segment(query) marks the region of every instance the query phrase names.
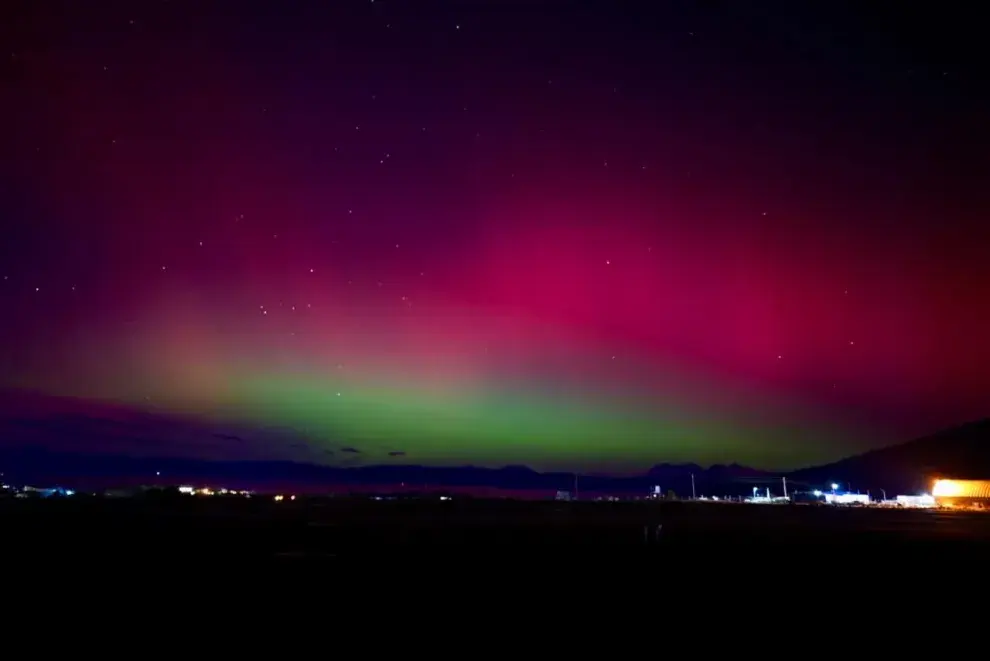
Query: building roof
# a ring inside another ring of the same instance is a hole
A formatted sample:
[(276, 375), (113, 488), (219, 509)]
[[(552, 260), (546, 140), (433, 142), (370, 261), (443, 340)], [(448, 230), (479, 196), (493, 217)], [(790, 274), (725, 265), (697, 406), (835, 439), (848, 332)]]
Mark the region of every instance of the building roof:
[(973, 498), (986, 499), (990, 500), (990, 480), (961, 480), (941, 479), (936, 481), (933, 487), (932, 495), (938, 498)]

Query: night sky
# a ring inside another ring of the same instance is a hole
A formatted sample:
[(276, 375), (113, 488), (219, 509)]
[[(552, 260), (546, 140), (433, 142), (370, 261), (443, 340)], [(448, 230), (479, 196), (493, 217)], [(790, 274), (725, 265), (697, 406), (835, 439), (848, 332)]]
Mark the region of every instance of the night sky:
[[(0, 386), (132, 410), (255, 441), (219, 452), (225, 457), (306, 458), (327, 463), (524, 464), (538, 469), (637, 470), (665, 461), (737, 462), (762, 468), (794, 468), (901, 441), (990, 414), (990, 186), (987, 78), (976, 64), (986, 49), (976, 16), (898, 3), (731, 2), (255, 1), (57, 2), (26, 0), (1, 9), (0, 165)], [(195, 442), (173, 446), (165, 434), (144, 434), (148, 453), (197, 454)], [(101, 451), (92, 437), (79, 449)]]

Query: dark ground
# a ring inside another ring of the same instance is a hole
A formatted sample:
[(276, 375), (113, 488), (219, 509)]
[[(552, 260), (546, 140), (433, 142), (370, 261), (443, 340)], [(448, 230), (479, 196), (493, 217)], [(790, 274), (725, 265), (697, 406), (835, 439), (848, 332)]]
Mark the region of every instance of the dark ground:
[(808, 506), (769, 506), (698, 503), (569, 503), (505, 501), (391, 501), (345, 500), (274, 502), (266, 498), (228, 500), (186, 497), (171, 501), (78, 499), (0, 500), (0, 531), (3, 559), (71, 557), (76, 559), (251, 560), (306, 558), (342, 559), (423, 557), (456, 558), (477, 555), (497, 557), (581, 556), (613, 558), (684, 551), (730, 558), (756, 554), (767, 555), (845, 550), (863, 559), (893, 557), (910, 551), (990, 550), (990, 514), (971, 512), (854, 509)]

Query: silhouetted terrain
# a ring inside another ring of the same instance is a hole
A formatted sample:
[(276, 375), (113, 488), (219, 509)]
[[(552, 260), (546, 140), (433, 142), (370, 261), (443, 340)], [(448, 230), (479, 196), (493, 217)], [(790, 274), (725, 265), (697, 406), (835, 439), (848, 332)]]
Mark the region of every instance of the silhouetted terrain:
[(929, 490), (933, 480), (939, 477), (948, 477), (964, 479), (990, 479), (990, 418), (964, 425), (906, 443), (848, 458), (832, 464), (797, 471), (792, 474), (792, 479), (821, 484), (832, 482), (859, 485), (863, 488), (883, 488), (892, 496), (894, 491), (903, 493)]
[[(318, 450), (291, 429), (214, 429), (205, 424), (116, 405), (16, 391), (0, 390), (0, 468), (7, 480), (22, 483), (53, 483), (95, 489), (124, 485), (194, 483), (241, 488), (310, 491), (450, 491), (489, 495), (501, 494), (542, 498), (551, 497), (559, 490), (575, 490), (575, 476), (570, 473), (540, 473), (522, 465), (499, 468), (418, 466), (406, 452), (396, 449), (378, 453), (342, 444)], [(795, 489), (822, 487), (834, 481), (863, 491), (884, 489), (890, 495), (928, 490), (934, 476), (990, 478), (990, 420), (983, 420), (890, 448), (878, 450), (830, 464), (796, 471), (787, 475)], [(704, 468), (693, 464), (660, 464), (639, 476), (581, 475), (577, 486), (582, 496), (643, 496), (659, 487), (663, 493), (710, 495), (745, 495), (755, 487), (781, 493), (780, 476), (734, 464)], [(280, 448), (299, 458), (288, 461), (271, 461), (270, 447)], [(365, 465), (347, 467), (358, 460)]]
[[(40, 448), (0, 448), (0, 463), (9, 480), (21, 483), (57, 483), (63, 486), (96, 490), (114, 486), (132, 485), (210, 484), (235, 488), (300, 491), (305, 492), (338, 491), (379, 491), (414, 492), (448, 490), (479, 494), (504, 492), (521, 496), (552, 497), (559, 490), (574, 490), (575, 476), (571, 473), (541, 473), (520, 465), (495, 469), (469, 466), (455, 467), (433, 467), (410, 465), (384, 465), (344, 468), (285, 461), (215, 461), (163, 457), (155, 458), (120, 455), (55, 452)], [(644, 475), (630, 477), (580, 476), (578, 489), (586, 495), (646, 495), (655, 486), (684, 495), (691, 493), (691, 478), (694, 474), (697, 493), (748, 493), (750, 481), (764, 477), (761, 472), (735, 465), (704, 468), (696, 465), (658, 465)]]
[[(141, 411), (129, 406), (20, 391), (0, 390), (0, 472), (6, 472), (8, 481), (23, 483), (53, 483), (91, 489), (138, 484), (212, 483), (235, 488), (315, 490), (379, 490), (418, 491), (444, 489), (465, 490), (481, 495), (503, 492), (520, 496), (551, 497), (559, 490), (574, 490), (573, 473), (540, 473), (524, 466), (485, 467), (434, 467), (415, 465), (415, 457), (400, 449), (374, 451), (324, 439), (314, 444), (294, 430), (281, 428), (215, 428), (210, 424), (158, 412)], [(641, 475), (629, 477), (581, 476), (578, 489), (583, 493), (605, 495), (644, 495), (655, 488), (690, 495), (692, 474), (697, 494), (747, 493), (750, 486), (738, 483), (766, 476), (759, 471), (736, 465), (708, 467), (662, 464)], [(272, 460), (272, 448), (276, 448), (279, 457), (291, 460)]]
[[(354, 467), (332, 467), (304, 462), (280, 461), (228, 461), (166, 457), (139, 457), (117, 454), (87, 454), (49, 450), (42, 447), (0, 447), (0, 466), (9, 479), (27, 483), (56, 481), (68, 486), (99, 488), (124, 484), (212, 483), (230, 487), (260, 489), (293, 489), (301, 491), (432, 491), (445, 489), (491, 496), (504, 491), (507, 495), (551, 497), (559, 490), (574, 490), (576, 477), (570, 473), (541, 473), (520, 465), (494, 469), (470, 466), (454, 467), (432, 467), (403, 464)], [(990, 479), (990, 420), (982, 420), (894, 447), (878, 450), (830, 464), (794, 471), (786, 476), (795, 488), (821, 487), (834, 481), (863, 491), (884, 489), (889, 496), (928, 490), (936, 477)], [(671, 490), (684, 497), (692, 493), (692, 475), (697, 495), (747, 495), (754, 486), (780, 492), (779, 476), (738, 465), (703, 467), (692, 464), (660, 464), (641, 476), (617, 477), (595, 475), (578, 477), (578, 490), (587, 497), (603, 495), (645, 495), (659, 485), (664, 494)]]

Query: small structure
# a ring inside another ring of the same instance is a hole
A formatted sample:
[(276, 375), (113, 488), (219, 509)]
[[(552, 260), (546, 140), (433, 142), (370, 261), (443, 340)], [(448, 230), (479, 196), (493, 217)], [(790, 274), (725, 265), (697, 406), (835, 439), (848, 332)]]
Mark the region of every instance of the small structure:
[(895, 500), (897, 506), (912, 508), (930, 508), (936, 506), (936, 499), (931, 495), (925, 493), (920, 495), (897, 495)]
[(856, 504), (867, 505), (871, 502), (868, 494), (834, 493), (824, 493), (823, 495), (826, 503), (837, 505), (852, 505)]

